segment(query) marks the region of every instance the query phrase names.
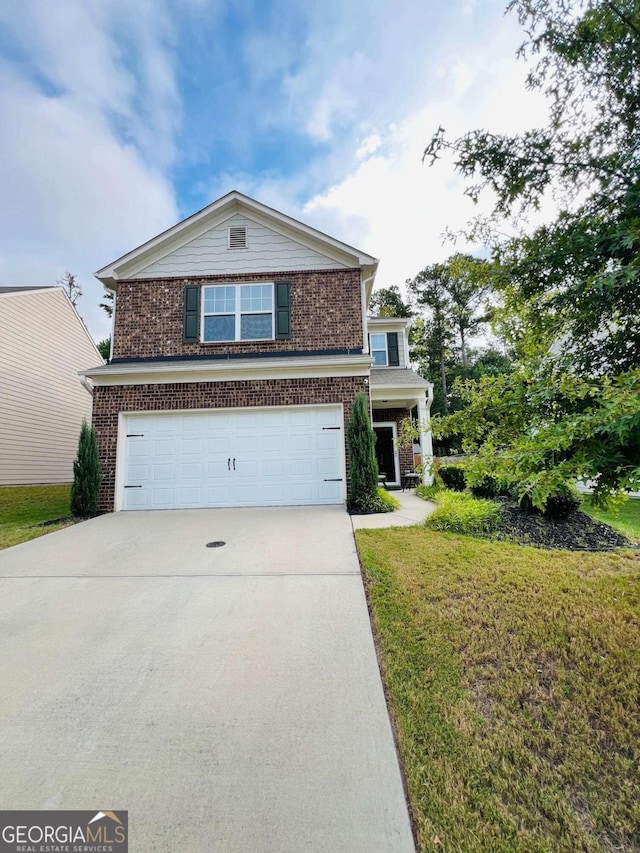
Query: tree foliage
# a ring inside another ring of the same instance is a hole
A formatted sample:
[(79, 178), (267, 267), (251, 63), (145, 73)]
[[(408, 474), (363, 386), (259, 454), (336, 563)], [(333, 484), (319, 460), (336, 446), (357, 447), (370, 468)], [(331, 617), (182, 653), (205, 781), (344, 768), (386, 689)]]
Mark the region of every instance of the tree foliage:
[(388, 288), (382, 288), (373, 292), (369, 304), (370, 312), (372, 316), (388, 317), (399, 317), (408, 318), (413, 316), (413, 311), (410, 305), (404, 301), (398, 287), (392, 286)]
[(67, 293), (72, 304), (76, 307), (79, 300), (83, 293), (80, 285), (77, 279), (77, 276), (67, 271), (64, 275), (57, 279), (57, 285), (64, 288)]
[[(462, 432), (467, 449), (478, 452), (479, 472), (508, 465), (538, 507), (565, 481), (580, 477), (595, 480), (597, 502), (639, 485), (640, 328), (640, 11), (636, 0), (513, 0), (507, 9), (516, 12), (526, 35), (519, 53), (537, 60), (528, 77), (528, 86), (548, 97), (549, 115), (547, 126), (516, 135), (501, 135), (478, 129), (451, 141), (440, 127), (424, 153), (432, 164), (446, 150), (452, 154), (456, 170), (468, 181), (466, 193), (475, 200), (487, 189), (496, 201), (490, 220), (473, 222), (467, 236), (488, 235), (503, 274), (497, 282), (503, 304), (495, 319), (516, 349), (521, 367), (512, 374), (459, 386), (467, 408), (439, 426), (441, 434), (451, 430)], [(559, 210), (553, 222), (507, 240), (496, 237), (498, 222), (512, 216), (525, 217), (552, 194)]]
[(110, 357), (111, 343), (111, 338), (109, 337), (99, 342), (96, 346), (102, 357), (106, 361), (108, 361)]
[(376, 436), (371, 426), (368, 398), (360, 392), (356, 396), (347, 425), (346, 434), (350, 460), (350, 479), (348, 499), (349, 509), (362, 512), (370, 512), (379, 509), (379, 501), (377, 493), (378, 483), (378, 469), (375, 451)]
[(428, 266), (406, 284), (415, 301), (418, 312), (423, 316), (414, 323), (410, 340), (413, 356), (421, 365), (425, 373), (434, 384), (434, 400), (433, 411), (447, 414), (452, 408), (451, 383), (457, 374), (468, 375), (470, 367), (469, 356), (469, 337), (485, 329), (491, 315), (487, 303), (492, 290), (495, 265), (469, 255), (456, 253), (444, 262)]
[(99, 488), (102, 477), (99, 461), (97, 443), (95, 431), (83, 421), (79, 440), (77, 456), (73, 464), (74, 478), (71, 490), (71, 515), (81, 518), (88, 518), (96, 514)]
[(516, 12), (526, 33), (520, 54), (539, 59), (527, 78), (529, 89), (542, 91), (549, 99), (549, 124), (518, 135), (498, 135), (485, 130), (474, 130), (450, 141), (440, 127), (424, 153), (431, 164), (446, 150), (452, 153), (456, 170), (469, 181), (466, 191), (476, 201), (487, 188), (495, 196), (494, 221), (515, 214), (525, 214), (553, 192), (561, 208), (556, 220), (526, 235), (493, 246), (507, 272), (505, 292), (510, 306), (525, 312), (531, 345), (544, 347), (557, 340), (586, 373), (603, 374), (633, 368), (640, 364), (640, 291), (638, 287), (640, 229), (640, 14), (636, 0), (581, 2), (577, 0), (514, 0), (507, 8)]
[(114, 308), (114, 294), (112, 291), (106, 290), (103, 296), (104, 301), (100, 303), (100, 307), (104, 310), (108, 317), (112, 317)]

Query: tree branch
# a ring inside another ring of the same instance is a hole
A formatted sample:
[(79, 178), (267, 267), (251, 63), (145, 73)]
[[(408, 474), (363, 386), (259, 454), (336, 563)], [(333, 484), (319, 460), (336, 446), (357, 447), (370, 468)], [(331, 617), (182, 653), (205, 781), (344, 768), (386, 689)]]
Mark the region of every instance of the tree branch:
[(635, 25), (631, 19), (630, 19), (609, 0), (606, 0), (606, 4), (629, 28), (635, 32), (637, 36), (640, 36), (640, 29)]

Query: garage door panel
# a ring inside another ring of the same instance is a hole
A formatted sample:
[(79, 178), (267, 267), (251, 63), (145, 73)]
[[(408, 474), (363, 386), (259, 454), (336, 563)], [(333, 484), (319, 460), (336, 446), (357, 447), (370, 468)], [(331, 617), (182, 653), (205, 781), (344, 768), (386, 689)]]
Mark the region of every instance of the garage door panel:
[[(176, 465), (173, 463), (162, 463), (160, 464), (154, 464), (152, 470), (152, 478), (154, 482), (173, 481), (176, 476)], [(146, 479), (146, 476), (141, 476), (140, 479)]]
[[(126, 417), (126, 434), (137, 436), (126, 438), (124, 473), (124, 484), (137, 487), (124, 489), (124, 509), (132, 509), (341, 503), (344, 498), (344, 485), (341, 478), (344, 462), (342, 415), (340, 407), (283, 407), (270, 410), (239, 410), (235, 412), (187, 412)], [(326, 430), (322, 426), (339, 426), (337, 430)], [(341, 481), (325, 484), (327, 478)]]
[(171, 438), (166, 438), (164, 439), (155, 439), (152, 443), (149, 453), (157, 457), (161, 456), (168, 457), (174, 457), (176, 454), (176, 441)]
[(227, 433), (222, 435), (208, 438), (206, 446), (206, 452), (208, 456), (226, 456), (228, 452), (229, 441)]
[(326, 503), (339, 502), (341, 498), (341, 484), (336, 482), (332, 483), (323, 483), (319, 484), (318, 495), (319, 502)]
[(338, 461), (334, 457), (324, 456), (316, 458), (316, 469), (317, 473), (326, 476), (336, 477), (339, 476), (339, 466)]
[(129, 439), (129, 458), (134, 459), (146, 457), (150, 456), (151, 444), (148, 440), (133, 439)]
[(182, 417), (178, 415), (166, 415), (161, 418), (154, 418), (147, 421), (142, 421), (140, 426), (144, 425), (149, 432), (153, 430), (156, 434), (160, 435), (164, 433), (174, 433), (179, 432), (182, 426)]
[(203, 465), (199, 462), (192, 462), (190, 463), (182, 463), (180, 467), (180, 480), (199, 480), (203, 479)]
[(181, 487), (179, 490), (180, 494), (179, 499), (181, 507), (197, 507), (203, 505), (204, 501), (203, 489), (199, 487)]
[(175, 490), (171, 488), (167, 488), (165, 489), (156, 487), (151, 490), (151, 507), (156, 509), (165, 508), (172, 508), (175, 498)]

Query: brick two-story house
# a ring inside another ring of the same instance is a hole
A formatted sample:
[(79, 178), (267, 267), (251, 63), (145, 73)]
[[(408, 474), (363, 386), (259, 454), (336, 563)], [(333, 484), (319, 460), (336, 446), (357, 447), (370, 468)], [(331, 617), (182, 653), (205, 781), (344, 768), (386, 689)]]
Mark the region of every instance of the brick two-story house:
[(398, 483), (403, 469), (413, 469), (413, 454), (393, 447), (397, 421), (413, 410), (423, 424), (422, 452), (432, 454), (428, 427), (429, 385), (409, 368), (405, 320), (367, 320), (366, 313), (378, 260), (234, 191), (96, 273), (100, 281), (115, 294), (111, 362), (81, 374), (94, 386), (93, 424), (96, 429), (103, 472), (100, 505), (102, 510), (344, 503), (349, 463), (344, 428), (357, 392), (370, 395), (380, 463), (390, 483)]

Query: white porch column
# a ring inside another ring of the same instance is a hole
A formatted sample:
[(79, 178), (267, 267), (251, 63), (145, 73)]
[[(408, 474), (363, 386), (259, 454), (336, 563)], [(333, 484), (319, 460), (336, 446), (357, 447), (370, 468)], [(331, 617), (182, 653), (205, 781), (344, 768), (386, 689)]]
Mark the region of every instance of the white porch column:
[(425, 467), (425, 471), (423, 475), (423, 482), (427, 485), (431, 485), (433, 478), (431, 474), (426, 470), (426, 466), (433, 460), (433, 449), (432, 434), (430, 428), (430, 405), (432, 398), (432, 389), (429, 387), (429, 398), (426, 393), (418, 398), (417, 404), (418, 416), (422, 454), (422, 460)]

